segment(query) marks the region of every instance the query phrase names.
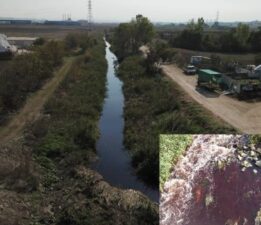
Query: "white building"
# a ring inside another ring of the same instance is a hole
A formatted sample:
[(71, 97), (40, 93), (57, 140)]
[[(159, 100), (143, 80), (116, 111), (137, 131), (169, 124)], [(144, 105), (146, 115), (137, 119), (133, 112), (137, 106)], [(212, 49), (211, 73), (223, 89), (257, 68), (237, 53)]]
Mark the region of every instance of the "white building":
[(37, 39), (37, 37), (9, 37), (7, 38), (8, 42), (12, 45), (16, 45), (15, 46), (20, 49), (27, 48), (33, 45), (33, 44)]

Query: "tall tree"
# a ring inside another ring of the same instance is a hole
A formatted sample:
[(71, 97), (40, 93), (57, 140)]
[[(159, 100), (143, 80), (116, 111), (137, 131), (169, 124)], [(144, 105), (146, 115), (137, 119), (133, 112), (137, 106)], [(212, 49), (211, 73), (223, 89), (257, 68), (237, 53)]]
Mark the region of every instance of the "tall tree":
[(250, 30), (249, 26), (245, 24), (239, 23), (236, 29), (235, 35), (237, 39), (241, 45), (246, 46), (250, 36)]
[(118, 26), (115, 31), (113, 45), (114, 43), (115, 50), (120, 59), (125, 57), (129, 55), (137, 53), (139, 51), (139, 47), (143, 45), (148, 43), (153, 37), (155, 33), (153, 24), (150, 22), (148, 18), (144, 17), (141, 15), (137, 15), (135, 19), (134, 19), (129, 23), (123, 23)]

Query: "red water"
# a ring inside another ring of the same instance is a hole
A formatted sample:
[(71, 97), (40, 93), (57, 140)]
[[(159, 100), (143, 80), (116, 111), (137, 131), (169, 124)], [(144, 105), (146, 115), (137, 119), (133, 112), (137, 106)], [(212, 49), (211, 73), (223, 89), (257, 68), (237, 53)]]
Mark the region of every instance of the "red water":
[[(164, 190), (161, 194), (160, 213), (160, 219), (161, 225), (254, 225), (257, 214), (261, 207), (261, 169), (257, 169), (257, 174), (253, 173), (253, 168), (247, 169), (244, 173), (236, 158), (235, 151), (238, 146), (244, 146), (246, 141), (245, 136), (221, 135), (199, 135), (194, 139), (193, 143), (184, 156), (178, 162), (175, 166), (169, 180), (164, 184)], [(223, 163), (229, 159), (230, 164), (221, 169)]]
[[(241, 172), (240, 166), (236, 163), (232, 163), (231, 165), (227, 166), (225, 170), (214, 169), (213, 174), (213, 186), (210, 186), (204, 178), (204, 172), (198, 175), (197, 181), (193, 189), (193, 198), (192, 203), (187, 215), (184, 220), (184, 225), (221, 225), (230, 224), (245, 225), (254, 225), (256, 216), (261, 207), (261, 170), (258, 175), (253, 173), (252, 169), (250, 169), (245, 172)], [(214, 200), (212, 204), (210, 204), (207, 208), (205, 200), (208, 194), (211, 194)]]

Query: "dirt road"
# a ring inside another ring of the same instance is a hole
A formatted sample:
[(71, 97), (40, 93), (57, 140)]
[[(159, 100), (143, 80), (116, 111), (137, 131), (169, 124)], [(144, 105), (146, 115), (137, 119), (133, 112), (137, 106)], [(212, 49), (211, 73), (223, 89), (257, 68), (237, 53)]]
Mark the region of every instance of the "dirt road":
[(54, 77), (43, 86), (42, 89), (37, 92), (30, 97), (29, 98), (24, 106), (11, 120), (6, 126), (0, 128), (0, 145), (6, 143), (14, 138), (21, 136), (24, 128), (27, 124), (35, 121), (39, 117), (41, 110), (47, 101), (54, 92), (60, 83), (68, 72), (75, 58), (68, 58), (65, 62), (61, 69), (55, 73)]
[(174, 65), (163, 65), (162, 68), (164, 73), (179, 85), (195, 100), (214, 114), (230, 124), (242, 132), (250, 134), (261, 134), (261, 102), (252, 102), (240, 101), (229, 96), (215, 94), (201, 89), (196, 90), (197, 76), (188, 76), (184, 74), (182, 70), (178, 68)]

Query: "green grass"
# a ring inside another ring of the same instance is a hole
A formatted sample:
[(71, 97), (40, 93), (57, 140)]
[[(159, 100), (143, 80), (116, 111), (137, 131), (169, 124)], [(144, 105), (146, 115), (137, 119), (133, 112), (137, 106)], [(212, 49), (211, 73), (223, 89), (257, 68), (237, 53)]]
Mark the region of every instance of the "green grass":
[(261, 144), (261, 135), (250, 135), (250, 143), (255, 145), (260, 146)]
[(191, 144), (193, 139), (192, 135), (160, 135), (160, 188), (162, 191), (165, 182), (167, 181), (170, 175), (171, 171), (171, 170), (175, 165), (179, 158), (185, 151), (190, 144)]
[[(58, 180), (57, 171), (75, 165), (84, 164), (88, 164), (89, 157), (95, 152), (95, 144), (99, 136), (98, 124), (106, 90), (106, 77), (107, 63), (105, 57), (104, 43), (101, 39), (98, 45), (89, 49), (84, 55), (79, 56), (53, 96), (49, 100), (44, 109), (45, 117), (34, 124), (32, 131), (37, 140), (34, 149), (35, 159), (41, 167), (44, 175), (43, 183), (46, 188), (55, 184)], [(57, 160), (61, 160), (62, 158), (64, 162), (61, 169), (57, 163)]]

